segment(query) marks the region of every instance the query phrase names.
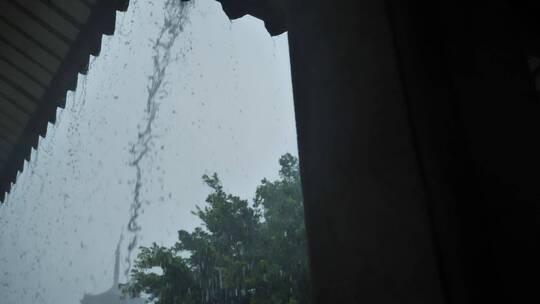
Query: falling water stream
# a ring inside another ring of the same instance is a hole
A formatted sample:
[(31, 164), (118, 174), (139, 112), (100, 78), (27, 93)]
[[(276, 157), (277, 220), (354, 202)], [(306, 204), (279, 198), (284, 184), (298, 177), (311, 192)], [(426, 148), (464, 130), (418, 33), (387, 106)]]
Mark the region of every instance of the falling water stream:
[(130, 146), (130, 153), (132, 157), (130, 164), (135, 170), (135, 180), (133, 190), (133, 198), (130, 208), (130, 216), (127, 226), (127, 230), (132, 234), (128, 246), (128, 253), (126, 257), (127, 267), (125, 271), (127, 277), (131, 268), (131, 255), (137, 244), (141, 227), (138, 221), (142, 206), (146, 202), (142, 195), (143, 183), (143, 169), (142, 162), (151, 150), (154, 137), (153, 130), (154, 121), (157, 115), (160, 106), (159, 101), (164, 97), (160, 95), (165, 78), (167, 69), (169, 65), (175, 58), (172, 53), (171, 50), (177, 38), (184, 29), (188, 17), (189, 11), (193, 4), (193, 1), (189, 1), (167, 0), (164, 6), (164, 17), (163, 24), (152, 46), (153, 54), (152, 58), (153, 70), (148, 79), (147, 94), (145, 112), (145, 120), (143, 124), (139, 126), (137, 141)]

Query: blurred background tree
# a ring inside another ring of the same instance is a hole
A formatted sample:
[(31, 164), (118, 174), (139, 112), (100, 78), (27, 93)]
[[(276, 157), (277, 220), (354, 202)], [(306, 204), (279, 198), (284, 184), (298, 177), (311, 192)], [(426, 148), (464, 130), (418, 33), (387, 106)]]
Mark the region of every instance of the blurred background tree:
[(307, 247), (298, 160), (290, 154), (285, 154), (279, 160), (280, 166), (279, 179), (272, 182), (264, 178), (257, 188), (253, 204), (238, 197), (225, 192), (217, 174), (203, 176), (203, 180), (213, 191), (208, 195), (204, 208), (199, 207), (192, 213), (202, 220), (203, 225), (192, 232), (179, 230), (177, 243), (170, 248), (158, 246), (154, 244), (150, 247), (142, 247), (135, 261), (131, 274), (130, 281), (122, 286), (123, 292), (130, 296), (147, 295), (154, 303), (159, 303), (258, 304), (278, 304), (309, 303), (309, 281)]

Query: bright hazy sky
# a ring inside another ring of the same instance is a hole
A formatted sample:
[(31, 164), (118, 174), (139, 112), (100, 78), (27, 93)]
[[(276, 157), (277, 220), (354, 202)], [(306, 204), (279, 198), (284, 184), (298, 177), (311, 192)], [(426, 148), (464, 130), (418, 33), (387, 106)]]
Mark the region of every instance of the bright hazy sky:
[[(122, 231), (127, 239), (130, 235), (125, 230), (133, 197), (134, 168), (128, 165), (132, 157), (129, 152), (130, 144), (137, 140), (137, 125), (144, 125), (148, 78), (152, 71), (152, 44), (163, 22), (163, 1), (133, 1), (127, 13), (118, 13), (115, 36), (104, 36), (101, 55), (93, 59), (88, 77), (79, 76), (78, 91), (68, 93), (66, 110), (58, 110), (58, 122), (52, 126), (20, 176), (7, 201), (0, 209), (0, 299), (3, 303), (78, 303), (84, 293), (101, 293), (111, 286), (115, 247)], [(153, 147), (143, 162), (143, 198), (148, 201), (139, 222), (142, 227), (140, 246), (156, 242), (161, 245), (173, 245), (178, 229), (191, 229), (199, 223), (190, 212), (196, 204), (202, 204), (208, 192), (201, 180), (201, 174), (218, 172), (227, 191), (250, 199), (262, 177), (277, 179), (278, 157), (286, 152), (297, 153), (287, 40), (286, 35), (270, 38), (259, 20), (247, 16), (230, 23), (215, 0), (197, 0), (189, 15), (189, 21), (173, 47), (176, 60), (168, 66), (166, 80), (159, 95), (160, 108), (155, 121)], [(121, 250), (125, 256), (127, 244), (125, 240)]]

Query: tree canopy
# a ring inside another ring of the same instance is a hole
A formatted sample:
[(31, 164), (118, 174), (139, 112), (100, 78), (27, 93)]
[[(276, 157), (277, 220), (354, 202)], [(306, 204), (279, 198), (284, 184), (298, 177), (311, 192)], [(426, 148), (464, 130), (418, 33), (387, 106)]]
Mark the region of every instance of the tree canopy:
[[(275, 181), (263, 179), (258, 187), (252, 204), (239, 197), (225, 192), (217, 174), (203, 176), (203, 181), (212, 189), (203, 207), (198, 206), (192, 213), (202, 220), (202, 225), (190, 232), (183, 230), (178, 231), (178, 240), (172, 247), (165, 247), (154, 244), (149, 247), (141, 247), (131, 272), (130, 281), (122, 287), (124, 292), (131, 296), (148, 295), (155, 303), (254, 304), (292, 304), (309, 303), (309, 277), (307, 259), (307, 247), (303, 211), (303, 204), (297, 158), (285, 153), (279, 160), (280, 168), (279, 179)], [(149, 271), (158, 267), (161, 272)]]

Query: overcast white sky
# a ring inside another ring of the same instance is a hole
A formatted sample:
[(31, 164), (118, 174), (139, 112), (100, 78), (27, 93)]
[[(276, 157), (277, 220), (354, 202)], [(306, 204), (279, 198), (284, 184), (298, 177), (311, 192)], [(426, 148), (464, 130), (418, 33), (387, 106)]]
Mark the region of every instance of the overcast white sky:
[[(94, 59), (88, 77), (79, 76), (78, 91), (68, 93), (67, 108), (59, 111), (59, 121), (53, 126), (49, 125), (49, 132), (19, 178), (6, 203), (0, 207), (0, 303), (77, 303), (84, 293), (100, 293), (111, 286), (114, 250), (120, 235), (127, 225), (133, 194), (134, 168), (128, 165), (132, 157), (129, 152), (130, 144), (137, 140), (137, 126), (144, 124), (148, 77), (152, 71), (152, 43), (163, 22), (163, 0), (133, 2), (127, 13), (118, 13), (115, 36), (104, 37), (101, 55)], [(153, 149), (143, 161), (143, 198), (148, 201), (139, 222), (142, 228), (140, 245), (147, 245), (153, 242), (163, 245), (173, 245), (178, 229), (191, 229), (199, 223), (190, 212), (196, 204), (202, 204), (208, 192), (201, 180), (201, 174), (216, 172), (220, 175), (227, 190), (246, 198), (252, 198), (256, 187), (262, 178), (277, 179), (278, 157), (286, 152), (297, 154), (296, 138), (287, 41), (286, 35), (270, 38), (259, 20), (247, 17), (230, 23), (215, 0), (197, 0), (189, 15), (189, 23), (174, 45), (173, 53), (178, 59), (170, 64), (159, 102), (160, 108), (155, 123)], [(123, 243), (122, 250), (125, 255), (127, 242)]]

